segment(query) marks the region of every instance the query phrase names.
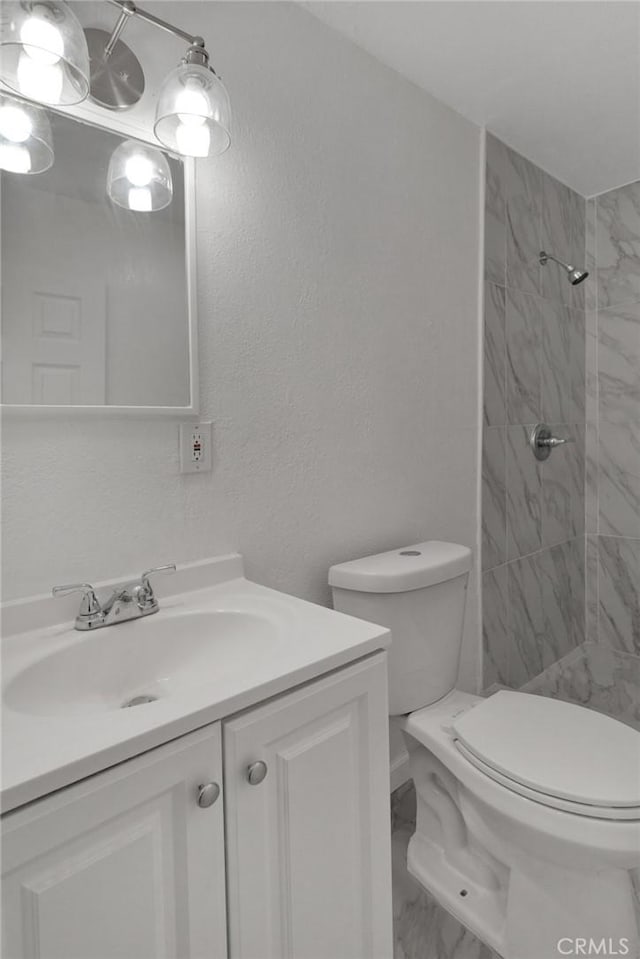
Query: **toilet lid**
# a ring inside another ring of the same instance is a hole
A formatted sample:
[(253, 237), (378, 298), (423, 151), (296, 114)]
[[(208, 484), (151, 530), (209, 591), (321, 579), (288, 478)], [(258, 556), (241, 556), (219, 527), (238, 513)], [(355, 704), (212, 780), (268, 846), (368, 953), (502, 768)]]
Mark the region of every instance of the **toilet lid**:
[(458, 717), (452, 725), (455, 736), (469, 754), (504, 777), (545, 795), (595, 807), (640, 807), (640, 734), (629, 726), (597, 712), (562, 701), (520, 692), (500, 691)]

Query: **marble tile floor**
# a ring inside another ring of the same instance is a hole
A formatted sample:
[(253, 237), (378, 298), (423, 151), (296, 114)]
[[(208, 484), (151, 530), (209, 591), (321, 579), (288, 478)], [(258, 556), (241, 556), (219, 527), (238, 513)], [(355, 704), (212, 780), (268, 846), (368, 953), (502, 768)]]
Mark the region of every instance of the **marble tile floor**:
[[(394, 942), (394, 959), (500, 959), (491, 950), (468, 931), (415, 882), (406, 870), (406, 857), (408, 842), (415, 828), (416, 800), (413, 784), (410, 780), (392, 793), (391, 806)], [(640, 657), (617, 650), (603, 644), (585, 642), (524, 686), (523, 691), (567, 700), (604, 713), (640, 729)], [(486, 693), (491, 693), (502, 687), (494, 685)], [(640, 874), (637, 887), (640, 891)]]

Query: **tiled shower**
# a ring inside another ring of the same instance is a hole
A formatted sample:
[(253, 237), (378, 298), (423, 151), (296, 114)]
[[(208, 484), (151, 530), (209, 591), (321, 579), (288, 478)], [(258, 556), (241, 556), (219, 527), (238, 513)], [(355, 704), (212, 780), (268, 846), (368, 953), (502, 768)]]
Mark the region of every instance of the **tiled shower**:
[[(483, 684), (486, 690), (499, 684), (581, 703), (640, 727), (640, 332), (640, 182), (586, 200), (487, 133), (486, 161), (483, 467), (482, 474), (483, 582)], [(406, 848), (415, 827), (415, 791), (409, 782), (395, 792), (392, 799), (395, 957), (401, 959), (435, 956), (448, 959), (491, 959), (491, 951), (428, 896), (406, 871)], [(535, 459), (527, 442), (530, 428), (545, 421), (557, 435), (572, 439), (542, 463)], [(560, 267), (537, 265), (542, 248), (591, 273), (585, 284), (572, 288)]]
[(640, 684), (640, 181), (610, 191), (587, 202), (587, 261), (594, 280), (587, 292), (587, 343), (586, 526), (587, 538), (586, 589), (587, 593), (586, 658), (588, 665), (597, 655), (604, 677), (599, 684), (602, 707), (640, 728), (640, 704), (637, 697)]
[[(486, 183), (483, 480), (483, 685), (524, 688), (591, 705), (637, 726), (640, 722), (637, 687), (640, 676), (640, 318), (640, 183), (632, 183), (587, 201), (488, 134)], [(538, 422), (548, 422), (555, 434), (572, 440), (540, 464), (528, 447), (529, 430)], [(590, 273), (586, 283), (572, 288), (561, 268), (537, 264), (537, 251), (545, 249)]]
[[(584, 641), (584, 442), (585, 420), (585, 285), (571, 286), (563, 270), (553, 263), (539, 265), (538, 254), (543, 249), (579, 267), (585, 263), (585, 199), (488, 134), (486, 188), (483, 485), (482, 508), (483, 534), (484, 688), (497, 683), (519, 688)], [(528, 444), (530, 429), (538, 422), (548, 423), (554, 434), (571, 439), (544, 462), (537, 461)]]
[(587, 558), (587, 638), (605, 644), (623, 653), (640, 655), (640, 181), (609, 192), (588, 202), (587, 254), (594, 278), (587, 304)]

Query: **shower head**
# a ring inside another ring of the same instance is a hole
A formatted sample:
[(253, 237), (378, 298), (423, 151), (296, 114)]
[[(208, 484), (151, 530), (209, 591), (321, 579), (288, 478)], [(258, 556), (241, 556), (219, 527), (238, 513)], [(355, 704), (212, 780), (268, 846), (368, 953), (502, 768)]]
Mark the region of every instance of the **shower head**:
[(560, 265), (567, 273), (568, 278), (571, 285), (577, 285), (584, 281), (589, 275), (588, 271), (576, 268), (562, 261), (553, 255), (541, 250), (539, 257), (539, 261), (541, 265), (546, 265), (549, 260), (552, 260)]
[(571, 284), (575, 286), (579, 284), (585, 280), (589, 275), (588, 271), (573, 268), (569, 273), (568, 277)]

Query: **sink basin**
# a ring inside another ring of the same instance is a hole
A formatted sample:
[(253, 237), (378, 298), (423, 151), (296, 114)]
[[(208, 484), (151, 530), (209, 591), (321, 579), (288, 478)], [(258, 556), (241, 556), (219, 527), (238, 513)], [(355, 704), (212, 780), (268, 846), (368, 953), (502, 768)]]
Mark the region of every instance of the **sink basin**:
[(243, 673), (272, 656), (278, 644), (279, 631), (267, 617), (239, 611), (161, 613), (120, 625), (102, 628), (93, 633), (76, 633), (68, 645), (28, 666), (14, 677), (5, 689), (5, 703), (12, 710), (35, 715), (64, 716), (112, 711), (128, 706), (151, 709), (154, 702)]

